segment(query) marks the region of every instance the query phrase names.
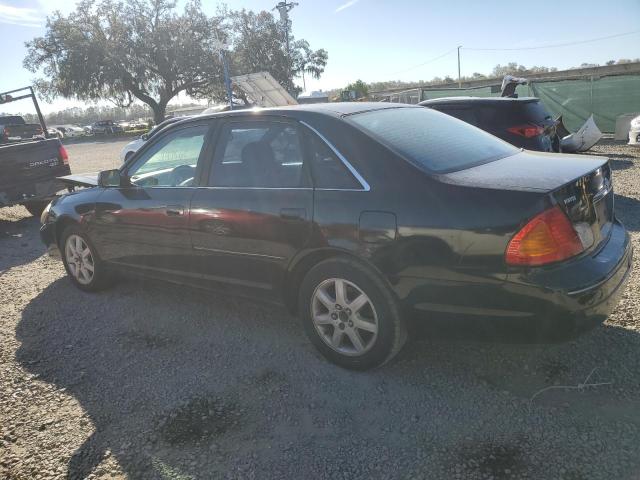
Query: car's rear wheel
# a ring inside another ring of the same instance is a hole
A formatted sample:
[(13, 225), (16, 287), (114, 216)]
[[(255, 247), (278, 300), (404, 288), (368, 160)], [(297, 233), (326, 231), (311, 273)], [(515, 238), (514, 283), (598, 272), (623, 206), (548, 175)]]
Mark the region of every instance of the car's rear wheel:
[(406, 328), (401, 317), (397, 303), (390, 290), (376, 272), (354, 260), (343, 258), (334, 258), (320, 263), (310, 270), (304, 279), (300, 291), (299, 310), (306, 333), (313, 344), (327, 359), (345, 368), (363, 370), (379, 366), (387, 362), (398, 353), (406, 340)]
[(111, 277), (104, 264), (99, 257), (92, 243), (86, 234), (78, 226), (69, 226), (64, 231), (61, 238), (61, 247), (64, 266), (70, 278), (75, 285), (82, 290), (89, 291), (97, 291), (105, 288), (109, 286), (111, 282)]
[(49, 202), (47, 201), (31, 201), (33, 202), (28, 202), (23, 205), (33, 217), (39, 218)]

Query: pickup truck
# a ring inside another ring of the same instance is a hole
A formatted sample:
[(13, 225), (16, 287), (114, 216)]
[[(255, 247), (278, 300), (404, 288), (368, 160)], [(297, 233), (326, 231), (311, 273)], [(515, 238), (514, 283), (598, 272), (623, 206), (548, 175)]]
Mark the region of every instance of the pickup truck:
[(41, 139), (0, 145), (0, 207), (22, 204), (32, 215), (39, 217), (47, 205), (56, 194), (66, 187), (57, 177), (69, 175), (71, 171), (68, 163), (68, 155), (64, 147), (58, 139)]
[(20, 116), (8, 116), (0, 117), (0, 207), (23, 204), (32, 215), (39, 217), (53, 197), (66, 186), (58, 177), (67, 176), (71, 173), (68, 160), (68, 154), (58, 138), (48, 138), (48, 132), (32, 86), (0, 93), (0, 104), (30, 98), (33, 102), (41, 124), (29, 125)]
[(20, 116), (0, 116), (0, 144), (27, 139), (30, 139), (44, 135), (42, 127), (38, 124), (29, 124)]

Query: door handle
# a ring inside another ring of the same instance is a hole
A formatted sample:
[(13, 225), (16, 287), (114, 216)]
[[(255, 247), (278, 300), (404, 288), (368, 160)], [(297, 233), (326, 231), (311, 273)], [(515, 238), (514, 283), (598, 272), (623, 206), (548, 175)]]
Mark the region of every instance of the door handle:
[(280, 218), (288, 220), (306, 220), (306, 209), (302, 208), (284, 208), (280, 210)]
[(184, 215), (184, 207), (180, 205), (167, 205), (165, 211), (167, 216), (180, 216)]

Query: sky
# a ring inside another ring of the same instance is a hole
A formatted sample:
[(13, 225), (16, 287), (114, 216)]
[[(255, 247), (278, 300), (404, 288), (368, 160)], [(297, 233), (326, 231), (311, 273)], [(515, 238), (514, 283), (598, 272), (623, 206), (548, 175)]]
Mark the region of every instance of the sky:
[[(534, 2), (489, 0), (445, 2), (430, 0), (297, 0), (299, 5), (292, 10), (293, 36), (308, 40), (314, 49), (325, 48), (329, 54), (328, 66), (320, 80), (307, 80), (307, 90), (340, 88), (360, 78), (367, 82), (389, 80), (415, 81), (447, 76), (457, 77), (456, 47), (461, 45), (461, 75), (470, 75), (474, 72), (489, 74), (495, 65), (517, 62), (526, 66), (541, 65), (563, 69), (586, 63), (603, 63), (612, 59), (640, 57), (640, 0), (614, 0), (609, 2), (589, 0), (538, 0)], [(56, 9), (68, 14), (74, 7), (74, 0), (0, 0), (0, 44), (2, 48), (2, 74), (0, 78), (0, 92), (30, 84), (35, 75), (22, 68), (22, 61), (26, 53), (24, 42), (45, 33), (45, 17)], [(272, 10), (277, 0), (230, 0), (225, 2), (231, 9)], [(638, 33), (578, 45), (540, 49), (528, 48), (594, 39), (633, 31)], [(81, 102), (59, 99), (50, 104), (42, 103), (44, 113), (71, 106), (86, 106)], [(203, 0), (203, 9), (212, 15), (220, 2)], [(17, 103), (3, 106), (4, 111), (17, 111), (25, 109)], [(511, 48), (521, 50), (473, 50)]]

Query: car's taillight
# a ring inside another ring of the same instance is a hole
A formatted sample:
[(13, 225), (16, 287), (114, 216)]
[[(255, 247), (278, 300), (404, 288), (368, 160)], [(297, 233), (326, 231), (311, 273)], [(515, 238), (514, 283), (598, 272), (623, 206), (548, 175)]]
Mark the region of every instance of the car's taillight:
[(505, 260), (508, 265), (519, 266), (539, 266), (564, 260), (574, 256), (584, 251), (584, 247), (576, 231), (563, 211), (556, 205), (533, 218), (510, 240), (505, 253)]
[(64, 146), (60, 144), (59, 149), (59, 155), (64, 165), (68, 165), (68, 153)]
[(520, 125), (508, 128), (507, 130), (511, 133), (522, 136), (526, 138), (532, 138), (543, 134), (544, 130), (541, 126), (530, 124), (526, 124), (524, 125)]

